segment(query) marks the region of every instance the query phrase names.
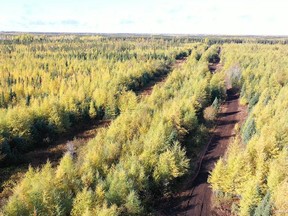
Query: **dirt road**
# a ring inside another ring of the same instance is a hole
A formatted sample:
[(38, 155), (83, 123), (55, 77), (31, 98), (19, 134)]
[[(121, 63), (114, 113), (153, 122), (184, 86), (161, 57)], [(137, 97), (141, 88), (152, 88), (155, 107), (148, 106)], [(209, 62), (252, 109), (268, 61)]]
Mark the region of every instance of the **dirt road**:
[(219, 158), (224, 155), (226, 149), (229, 142), (230, 138), (234, 136), (234, 131), (233, 131), (235, 124), (239, 122), (242, 117), (244, 111), (243, 107), (239, 106), (239, 95), (235, 93), (231, 90), (227, 90), (228, 98), (224, 105), (222, 105), (218, 120), (217, 121), (217, 125), (202, 161), (199, 172), (195, 179), (191, 180), (191, 179), (184, 183), (183, 190), (174, 196), (172, 198), (162, 215), (170, 215), (203, 216), (213, 215), (211, 212), (211, 198), (212, 192), (210, 186), (207, 182), (207, 180), (209, 173), (213, 168), (215, 163)]

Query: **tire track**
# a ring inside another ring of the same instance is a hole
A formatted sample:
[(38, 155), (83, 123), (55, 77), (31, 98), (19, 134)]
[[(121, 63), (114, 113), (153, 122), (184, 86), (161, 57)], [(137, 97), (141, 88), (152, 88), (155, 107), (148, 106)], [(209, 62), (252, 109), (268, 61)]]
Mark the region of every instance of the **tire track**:
[(207, 181), (209, 174), (213, 169), (215, 164), (221, 156), (223, 156), (231, 138), (234, 136), (233, 130), (236, 123), (240, 122), (241, 114), (242, 110), (239, 105), (239, 95), (230, 89), (227, 92), (228, 97), (225, 103), (222, 105), (217, 122), (217, 126), (213, 133), (202, 160), (199, 164), (199, 171), (193, 179), (189, 179), (184, 184), (183, 190), (173, 197), (171, 199), (166, 207), (165, 212), (159, 215), (202, 216), (211, 215), (211, 199), (212, 191)]

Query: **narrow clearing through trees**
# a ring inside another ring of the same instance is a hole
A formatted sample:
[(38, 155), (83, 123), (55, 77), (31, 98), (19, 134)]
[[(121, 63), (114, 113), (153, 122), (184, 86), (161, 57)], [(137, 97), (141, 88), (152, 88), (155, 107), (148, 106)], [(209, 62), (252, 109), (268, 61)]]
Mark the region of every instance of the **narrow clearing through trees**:
[[(111, 123), (111, 120), (95, 120), (88, 123), (81, 123), (73, 127), (71, 131), (65, 135), (60, 136), (52, 145), (34, 150), (22, 155), (22, 164), (6, 167), (0, 168), (0, 208), (3, 204), (3, 200), (11, 195), (11, 189), (15, 183), (22, 177), (28, 169), (29, 165), (35, 168), (40, 167), (44, 164), (49, 160), (53, 166), (57, 165), (59, 161), (63, 155), (68, 149), (68, 144), (69, 142), (73, 143), (73, 150), (77, 151), (79, 147), (84, 145), (90, 140), (95, 137), (100, 128), (108, 127)], [(140, 98), (142, 97), (151, 95), (153, 90), (154, 86), (163, 84), (166, 80), (170, 72), (176, 68), (180, 67), (186, 60), (186, 58), (176, 60), (176, 62), (168, 67), (169, 69), (168, 73), (157, 77), (152, 80), (145, 86), (141, 89), (135, 92)]]
[(182, 215), (201, 216), (214, 215), (211, 211), (211, 199), (212, 191), (207, 181), (210, 172), (219, 158), (223, 156), (230, 141), (230, 138), (235, 136), (233, 129), (234, 129), (235, 124), (241, 121), (245, 108), (239, 105), (239, 94), (231, 89), (227, 89), (227, 101), (222, 105), (217, 122), (217, 126), (213, 133), (210, 142), (206, 145), (208, 145), (207, 149), (200, 163), (200, 168), (195, 178), (190, 177), (184, 184), (181, 191), (172, 197), (168, 203), (166, 209), (163, 213), (163, 215)]
[(141, 97), (146, 96), (147, 96), (151, 95), (153, 90), (154, 86), (158, 85), (162, 85), (166, 80), (170, 72), (177, 68), (181, 67), (181, 65), (185, 62), (187, 58), (185, 56), (183, 59), (179, 59), (171, 66), (169, 66), (169, 72), (166, 74), (160, 75), (162, 76), (157, 77), (149, 83), (144, 87), (138, 91), (134, 92)]

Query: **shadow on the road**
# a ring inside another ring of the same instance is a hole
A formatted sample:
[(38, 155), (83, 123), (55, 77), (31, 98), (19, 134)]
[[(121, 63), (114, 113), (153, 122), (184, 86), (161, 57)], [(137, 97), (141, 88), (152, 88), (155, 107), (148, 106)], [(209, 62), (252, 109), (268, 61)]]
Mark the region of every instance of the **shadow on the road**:
[(225, 106), (227, 106), (226, 110), (227, 112), (220, 113), (216, 122), (217, 124), (217, 128), (212, 134), (212, 138), (206, 151), (205, 155), (202, 160), (199, 172), (195, 179), (193, 181), (193, 176), (190, 177), (190, 181), (186, 181), (185, 185), (184, 190), (177, 194), (177, 196), (172, 196), (165, 205), (164, 204), (160, 215), (186, 215), (192, 212), (198, 215), (203, 213), (206, 214), (209, 210), (209, 203), (208, 196), (206, 193), (208, 185), (207, 181), (210, 174), (209, 174), (220, 157), (224, 155), (225, 149), (228, 143), (230, 138), (235, 136), (232, 131), (233, 131), (233, 125), (239, 122), (236, 117), (239, 112), (238, 108), (238, 104), (239, 94), (233, 89), (228, 89), (227, 92), (227, 98)]
[[(195, 208), (200, 205), (201, 204), (197, 205), (187, 205), (187, 206), (180, 209), (179, 208), (176, 215), (180, 216), (184, 215), (182, 216), (186, 215), (186, 212), (190, 210)], [(167, 216), (173, 216), (171, 215), (175, 216), (175, 214), (167, 214)]]
[(217, 123), (218, 126), (233, 125), (239, 122), (238, 120), (221, 120), (217, 121)]
[(221, 119), (221, 117), (225, 117), (230, 115), (234, 115), (240, 112), (241, 111), (236, 111), (232, 112), (220, 113), (218, 115)]

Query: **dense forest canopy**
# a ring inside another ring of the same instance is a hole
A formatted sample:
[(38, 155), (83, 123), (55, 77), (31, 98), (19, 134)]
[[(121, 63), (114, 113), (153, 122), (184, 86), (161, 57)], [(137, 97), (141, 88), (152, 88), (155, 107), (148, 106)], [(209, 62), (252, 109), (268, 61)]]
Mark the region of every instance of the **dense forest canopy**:
[[(11, 41), (1, 45), (2, 66), (1, 89), (2, 94), (1, 109), (1, 141), (3, 158), (13, 159), (37, 145), (49, 144), (55, 134), (60, 135), (71, 127), (79, 120), (95, 118), (116, 118), (110, 127), (99, 132), (95, 138), (83, 147), (76, 158), (68, 152), (61, 160), (59, 166), (52, 168), (49, 162), (40, 170), (30, 169), (15, 190), (4, 209), (4, 214), (12, 215), (17, 214), (24, 215), (34, 213), (41, 214), (67, 214), (78, 215), (83, 212), (100, 215), (135, 214), (146, 212), (151, 201), (167, 191), (173, 179), (183, 175), (189, 169), (189, 160), (185, 149), (194, 147), (183, 145), (184, 137), (190, 132), (194, 132), (195, 148), (201, 144), (207, 132), (202, 122), (202, 110), (211, 104), (215, 97), (224, 98), (226, 93), (222, 73), (212, 76), (208, 69), (209, 58), (217, 53), (218, 48), (204, 43), (191, 43), (172, 38), (167, 39), (163, 38), (107, 38), (100, 36), (55, 36), (44, 39), (22, 35), (13, 37)], [(175, 68), (169, 75), (164, 85), (154, 89), (153, 94), (140, 100), (134, 92), (144, 86), (155, 77), (169, 72), (174, 61), (187, 57), (187, 62), (180, 68)]]
[(286, 45), (261, 45), (257, 44), (245, 45), (229, 45), (225, 44), (222, 48), (222, 57), (225, 68), (229, 75), (237, 73), (241, 76), (234, 80), (233, 85), (241, 88), (241, 100), (243, 104), (247, 104), (249, 113), (246, 121), (229, 148), (225, 157), (218, 162), (210, 178), (213, 189), (220, 198), (234, 200), (232, 213), (242, 215), (285, 215), (287, 214), (288, 206), (287, 198), (288, 192), (288, 154), (287, 150), (288, 144), (288, 106), (287, 102), (288, 94), (288, 57), (287, 59), (288, 50)]
[[(235, 129), (235, 139), (231, 141), (225, 156), (219, 160), (209, 178), (215, 196), (221, 202), (229, 200), (232, 214), (239, 215), (278, 215), (287, 210), (288, 180), (287, 148), (288, 144), (288, 106), (287, 102), (288, 84), (288, 59), (287, 38), (279, 37), (261, 37), (152, 35), (102, 34), (24, 34), (6, 33), (0, 35), (0, 158), (1, 167), (21, 163), (21, 155), (38, 147), (51, 145), (57, 137), (68, 132), (77, 124), (97, 119), (108, 119), (113, 120), (110, 126), (101, 129), (93, 139), (79, 149), (76, 155), (68, 151), (63, 156), (57, 165), (53, 166), (49, 161), (41, 168), (30, 168), (21, 181), (14, 187), (13, 192), (1, 210), (4, 215), (142, 215), (155, 213), (155, 202), (172, 191), (175, 181), (189, 172), (194, 172), (199, 153), (209, 138), (209, 131), (213, 128), (221, 102), (225, 100), (227, 86), (231, 86), (240, 92), (242, 104), (247, 105), (248, 116), (243, 125)], [(151, 95), (140, 97), (137, 92), (157, 78), (166, 75), (165, 82), (154, 87)], [(211, 74), (208, 68), (216, 64), (221, 60), (222, 69)], [(176, 67), (177, 60), (183, 60), (183, 65)]]
[(119, 99), (129, 91), (135, 91), (144, 86), (152, 79), (162, 74), (167, 73), (169, 65), (176, 59), (189, 55), (189, 50), (186, 43), (170, 40), (147, 38), (136, 38), (128, 41), (124, 38), (106, 38), (99, 36), (76, 36), (72, 35), (62, 36), (46, 36), (20, 35), (12, 36), (1, 43), (0, 48), (1, 63), (0, 68), (1, 73), (0, 82), (0, 130), (1, 150), (7, 159), (16, 160), (22, 152), (28, 151), (38, 146), (49, 144), (54, 140), (56, 135), (65, 132), (80, 120), (109, 118), (113, 118), (119, 114), (122, 103), (126, 102)]

